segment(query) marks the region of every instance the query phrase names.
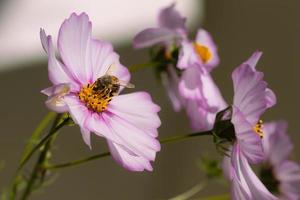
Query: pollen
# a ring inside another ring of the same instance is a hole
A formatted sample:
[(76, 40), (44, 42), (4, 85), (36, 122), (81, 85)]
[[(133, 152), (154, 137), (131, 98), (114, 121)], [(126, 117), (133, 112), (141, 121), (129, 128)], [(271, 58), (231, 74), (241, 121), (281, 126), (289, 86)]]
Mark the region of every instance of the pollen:
[(263, 125), (263, 121), (261, 120), (259, 120), (256, 125), (255, 125), (253, 129), (256, 134), (258, 134), (261, 139), (263, 138), (264, 134), (263, 129), (262, 131)]
[(106, 110), (108, 105), (112, 98), (109, 94), (108, 88), (104, 88), (102, 91), (98, 91), (93, 88), (95, 88), (95, 84), (89, 84), (81, 88), (80, 92), (78, 94), (79, 99), (84, 103), (85, 103), (86, 107), (93, 111), (100, 113)]
[(194, 43), (194, 48), (197, 54), (203, 62), (204, 64), (208, 62), (208, 61), (212, 59), (212, 54), (209, 48), (197, 42)]

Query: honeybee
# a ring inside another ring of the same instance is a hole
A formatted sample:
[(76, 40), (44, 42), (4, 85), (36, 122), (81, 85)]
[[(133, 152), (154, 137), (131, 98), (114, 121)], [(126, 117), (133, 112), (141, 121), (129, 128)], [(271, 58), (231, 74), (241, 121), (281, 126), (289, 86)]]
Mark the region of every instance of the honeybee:
[(132, 88), (136, 87), (132, 84), (131, 83), (127, 83), (117, 78), (116, 76), (112, 75), (112, 70), (113, 72), (116, 66), (113, 64), (112, 64), (107, 71), (105, 75), (104, 75), (99, 78), (94, 82), (92, 87), (94, 92), (99, 94), (103, 97), (107, 97), (110, 98), (117, 95), (119, 92), (121, 86), (128, 88)]

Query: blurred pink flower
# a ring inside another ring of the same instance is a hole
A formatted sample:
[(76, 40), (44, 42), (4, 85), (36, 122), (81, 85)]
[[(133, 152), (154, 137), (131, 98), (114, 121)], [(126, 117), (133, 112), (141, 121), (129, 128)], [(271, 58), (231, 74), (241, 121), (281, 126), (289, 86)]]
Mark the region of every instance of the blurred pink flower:
[(175, 8), (175, 2), (169, 6), (163, 9), (159, 12), (158, 19), (158, 27), (152, 28), (148, 28), (142, 31), (135, 36), (133, 40), (133, 46), (136, 48), (143, 48), (152, 46), (158, 44), (164, 45), (165, 47), (169, 48), (169, 45), (180, 41), (187, 36), (187, 30), (185, 24), (186, 19), (180, 15), (180, 14)]
[(274, 93), (267, 87), (267, 83), (263, 79), (263, 72), (258, 72), (255, 68), (257, 63), (262, 54), (261, 52), (255, 52), (248, 60), (235, 69), (232, 75), (234, 90), (234, 101), (232, 107), (232, 117), (231, 121), (234, 127), (235, 136), (235, 140), (231, 154), (231, 161), (228, 157), (224, 157), (223, 168), (225, 174), (232, 182), (232, 190), (231, 194), (233, 199), (247, 199), (252, 200), (260, 199), (264, 200), (278, 199), (272, 195), (257, 177), (250, 167), (249, 163), (257, 163), (262, 162), (264, 158), (264, 154), (262, 146), (262, 139), (264, 135), (262, 128), (262, 122), (260, 119), (261, 115), (270, 107), (276, 103), (276, 98)]
[(189, 41), (185, 23), (186, 19), (175, 9), (175, 3), (161, 10), (158, 17), (158, 27), (145, 29), (136, 35), (133, 41), (134, 47), (139, 48), (149, 47), (155, 45), (160, 45), (163, 51), (159, 52), (164, 54), (166, 63), (172, 58), (172, 51), (178, 47), (179, 54), (175, 59), (177, 64), (165, 64), (165, 69), (161, 73), (162, 81), (166, 89), (175, 111), (180, 111), (184, 107), (190, 120), (192, 128), (197, 131), (206, 130), (211, 129), (215, 118), (216, 112), (226, 108), (226, 104), (220, 92), (209, 73), (214, 68), (219, 64), (219, 58), (217, 52), (217, 48), (209, 33), (203, 29), (199, 29), (195, 41)]
[(160, 151), (160, 143), (156, 138), (158, 134), (157, 129), (161, 123), (157, 113), (161, 108), (153, 103), (149, 94), (145, 92), (138, 92), (122, 95), (118, 94), (128, 82), (130, 78), (127, 68), (120, 64), (118, 54), (114, 52), (112, 45), (107, 42), (94, 39), (91, 37), (92, 25), (88, 17), (85, 13), (78, 15), (74, 13), (64, 21), (60, 28), (58, 38), (58, 48), (62, 62), (56, 58), (51, 36), (46, 36), (44, 30), (41, 30), (40, 34), (43, 47), (48, 55), (48, 68), (49, 78), (53, 85), (42, 92), (49, 96), (46, 103), (49, 108), (57, 112), (69, 112), (75, 123), (80, 126), (82, 135), (86, 144), (91, 147), (90, 137), (92, 132), (99, 136), (106, 138), (113, 158), (121, 165), (128, 170), (134, 171), (153, 170), (150, 162), (155, 160), (156, 152)]
[(277, 122), (266, 123), (264, 126), (265, 137), (263, 139), (263, 144), (265, 156), (264, 164), (261, 170), (261, 174), (263, 182), (268, 186), (275, 192), (279, 193), (280, 199), (295, 200), (300, 199), (300, 166), (296, 163), (292, 161), (288, 160), (290, 154), (293, 148), (293, 144), (287, 134), (287, 123), (283, 121), (275, 121)]

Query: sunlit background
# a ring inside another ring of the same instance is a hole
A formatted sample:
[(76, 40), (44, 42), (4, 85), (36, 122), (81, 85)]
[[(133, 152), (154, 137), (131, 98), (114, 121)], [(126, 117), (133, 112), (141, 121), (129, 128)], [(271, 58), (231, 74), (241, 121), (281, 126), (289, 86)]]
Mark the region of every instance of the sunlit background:
[[(112, 0), (108, 1), (96, 0), (85, 1), (49, 0), (36, 1), (32, 0), (1, 0), (0, 6), (0, 190), (7, 185), (15, 170), (24, 145), (41, 118), (48, 112), (44, 105), (45, 98), (39, 91), (49, 85), (47, 78), (47, 60), (39, 41), (39, 30), (41, 26), (56, 39), (60, 23), (73, 12), (87, 12), (93, 23), (93, 36), (112, 42), (120, 55), (122, 63), (128, 66), (147, 62), (147, 50), (133, 50), (131, 40), (136, 33), (145, 28), (155, 26), (159, 9), (168, 5), (175, 0), (162, 0), (158, 1), (148, 0)], [(232, 90), (231, 71), (254, 51), (260, 49), (265, 53), (258, 65), (259, 69), (264, 71), (267, 81), (278, 97), (278, 105), (266, 113), (263, 120), (286, 119), (289, 123), (289, 132), (295, 144), (293, 159), (300, 161), (299, 111), (300, 93), (299, 87), (300, 61), (299, 57), (300, 47), (300, 11), (300, 2), (296, 0), (248, 0), (210, 0), (204, 1), (192, 0), (178, 1), (175, 6), (187, 19), (188, 25), (192, 37), (198, 27), (203, 27), (210, 31), (219, 47), (221, 65), (212, 73), (227, 101), (231, 102)], [(174, 144), (164, 145), (154, 165), (154, 172), (132, 173), (125, 171), (110, 158), (106, 158), (71, 168), (57, 171), (56, 180), (37, 194), (33, 194), (32, 199), (79, 199), (125, 199), (134, 200), (167, 199), (181, 193), (204, 180), (204, 176), (197, 164), (201, 156), (208, 156), (212, 158), (220, 159), (210, 138), (198, 138)], [(152, 94), (155, 102), (163, 108), (160, 114), (163, 123), (160, 129), (160, 137), (176, 134), (183, 134), (191, 132), (188, 121), (183, 113), (174, 113), (163, 89), (150, 68), (133, 74), (133, 82), (136, 86), (136, 90), (146, 90)], [(64, 128), (54, 147), (53, 163), (60, 163), (106, 151), (106, 144), (102, 138), (93, 137), (93, 151), (89, 150), (82, 140), (78, 127)], [(212, 194), (222, 194), (228, 192), (226, 184), (212, 181), (198, 196), (204, 196)]]

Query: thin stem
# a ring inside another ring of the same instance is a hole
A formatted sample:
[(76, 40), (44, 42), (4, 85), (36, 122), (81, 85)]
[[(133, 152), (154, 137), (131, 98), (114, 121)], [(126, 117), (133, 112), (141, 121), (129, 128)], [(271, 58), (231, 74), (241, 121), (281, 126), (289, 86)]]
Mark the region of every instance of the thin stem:
[(24, 149), (24, 153), (23, 154), (20, 162), (21, 162), (26, 158), (33, 147), (35, 145), (36, 145), (39, 138), (41, 134), (50, 122), (55, 118), (56, 114), (53, 112), (49, 112), (42, 120), (31, 135), (31, 136), (26, 145)]
[[(46, 169), (57, 169), (69, 167), (74, 166), (88, 162), (94, 160), (101, 158), (110, 156), (111, 155), (110, 152), (107, 152), (103, 153), (95, 155), (85, 158), (69, 162), (61, 164), (55, 165), (45, 166)], [(212, 133), (211, 131), (207, 131), (205, 132), (200, 132), (183, 135), (174, 136), (166, 138), (160, 140), (160, 143), (164, 144), (168, 143), (175, 142), (188, 139), (189, 138), (195, 137), (199, 136), (212, 135)]]
[(173, 136), (159, 140), (161, 141), (159, 142), (163, 144), (168, 143), (175, 142), (188, 139), (189, 138), (195, 137), (208, 135), (212, 135), (212, 131), (206, 131), (204, 132), (198, 132), (185, 135), (181, 135)]
[[(69, 120), (69, 118), (66, 118), (60, 123), (62, 116), (63, 115), (59, 114), (54, 121), (49, 134), (43, 139), (48, 138), (48, 139), (43, 141), (45, 142), (39, 146), (41, 146), (44, 144), (43, 148), (40, 154), (32, 172), (29, 180), (27, 183), (26, 187), (23, 194), (21, 198), (22, 200), (26, 200), (29, 196), (31, 193), (36, 180), (38, 177), (39, 172), (42, 172), (42, 170), (46, 170), (42, 167), (47, 157), (48, 151), (49, 151), (53, 141), (56, 135), (58, 130), (66, 124)], [(29, 154), (32, 155), (33, 153)], [(33, 152), (35, 151), (30, 151)]]
[(222, 194), (220, 195), (209, 196), (207, 197), (199, 198), (196, 200), (230, 200), (230, 195), (228, 194)]
[(190, 198), (198, 193), (203, 190), (207, 183), (206, 182), (206, 181), (199, 183), (191, 188), (185, 192), (177, 196), (170, 199), (168, 200), (185, 200), (190, 199)]
[[(69, 117), (68, 117), (64, 119), (60, 124), (56, 126), (52, 129), (50, 131), (34, 148), (27, 154), (21, 162), (21, 164), (19, 165), (18, 172), (23, 167), (35, 152), (45, 143), (51, 138), (53, 134), (54, 134), (60, 129), (68, 123), (70, 119)], [(58, 123), (57, 121), (56, 123)]]

